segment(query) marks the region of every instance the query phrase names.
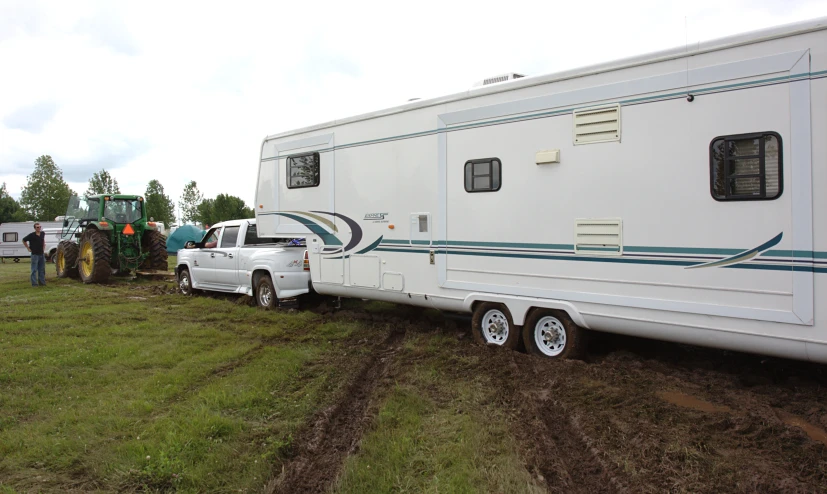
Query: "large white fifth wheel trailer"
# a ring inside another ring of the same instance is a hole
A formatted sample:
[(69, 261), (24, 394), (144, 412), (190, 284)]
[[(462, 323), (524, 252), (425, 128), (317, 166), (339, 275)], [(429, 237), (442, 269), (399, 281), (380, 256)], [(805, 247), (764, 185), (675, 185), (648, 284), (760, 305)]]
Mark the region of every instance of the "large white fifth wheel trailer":
[(266, 137), (261, 147), (256, 207), (260, 236), (307, 235), (313, 286), (321, 294), (365, 298), (473, 313), (474, 333), (485, 342), (516, 347), (522, 340), (530, 352), (549, 357), (570, 357), (582, 348), (582, 328), (827, 363), (827, 122), (827, 18), (732, 37), (547, 76), (517, 78), (460, 93)]

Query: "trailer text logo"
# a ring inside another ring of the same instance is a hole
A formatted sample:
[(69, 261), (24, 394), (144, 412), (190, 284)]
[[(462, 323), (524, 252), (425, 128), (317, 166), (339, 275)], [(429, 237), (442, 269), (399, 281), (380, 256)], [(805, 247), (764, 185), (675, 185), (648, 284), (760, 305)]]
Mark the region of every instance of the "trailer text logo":
[(370, 221), (374, 223), (386, 223), (390, 221), (384, 218), (390, 213), (366, 213), (363, 220), (366, 221)]

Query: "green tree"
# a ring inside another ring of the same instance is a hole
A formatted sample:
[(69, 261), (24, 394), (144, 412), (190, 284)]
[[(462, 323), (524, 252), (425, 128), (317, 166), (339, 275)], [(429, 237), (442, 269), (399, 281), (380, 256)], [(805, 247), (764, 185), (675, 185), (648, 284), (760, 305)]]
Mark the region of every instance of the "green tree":
[(20, 204), (26, 212), (28, 216), (40, 221), (52, 221), (56, 217), (65, 213), (69, 198), (75, 193), (64, 180), (62, 172), (49, 155), (43, 155), (35, 160), (35, 170), (27, 178), (27, 185), (23, 187), (21, 195)]
[(161, 183), (157, 180), (152, 179), (148, 185), (144, 197), (147, 210), (147, 216), (152, 218), (156, 221), (164, 222), (165, 225), (171, 225), (175, 219), (175, 215), (174, 211), (175, 207), (173, 201), (164, 193), (164, 189)]
[(6, 183), (4, 182), (0, 187), (0, 223), (22, 221), (28, 221), (29, 219), (26, 213), (19, 204), (7, 191)]
[(117, 180), (112, 177), (104, 168), (100, 171), (93, 174), (89, 181), (89, 185), (85, 193), (86, 195), (105, 194), (121, 194)]
[(217, 222), (213, 220), (214, 214), (214, 199), (205, 199), (200, 202), (196, 208), (196, 212), (193, 220), (202, 225), (211, 225)]
[(212, 218), (215, 223), (223, 221), (238, 219), (253, 218), (254, 214), (252, 209), (247, 207), (243, 200), (235, 196), (224, 194), (219, 194), (216, 198), (213, 205), (213, 216)]
[(181, 221), (184, 223), (192, 221), (196, 221), (198, 214), (198, 207), (204, 199), (203, 195), (199, 190), (195, 181), (190, 181), (185, 187), (179, 203), (179, 210), (181, 214)]

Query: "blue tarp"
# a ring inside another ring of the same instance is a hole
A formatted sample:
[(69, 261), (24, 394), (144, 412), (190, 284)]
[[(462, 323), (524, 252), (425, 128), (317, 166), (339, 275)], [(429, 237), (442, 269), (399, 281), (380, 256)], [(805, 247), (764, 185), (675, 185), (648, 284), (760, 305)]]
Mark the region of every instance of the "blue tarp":
[(198, 242), (204, 237), (205, 231), (193, 225), (182, 225), (173, 232), (167, 239), (166, 245), (168, 254), (177, 254), (177, 251), (184, 248), (185, 243), (188, 241), (193, 241)]

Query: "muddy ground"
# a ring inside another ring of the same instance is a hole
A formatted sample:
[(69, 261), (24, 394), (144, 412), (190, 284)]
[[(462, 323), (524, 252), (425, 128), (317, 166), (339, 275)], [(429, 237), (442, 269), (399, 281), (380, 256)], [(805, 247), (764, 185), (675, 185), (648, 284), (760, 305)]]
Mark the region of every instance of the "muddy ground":
[(551, 492), (827, 492), (827, 366), (611, 335), (594, 334), (586, 361), (548, 361), (521, 353), (475, 345), (469, 333), (470, 323), (404, 307), (379, 315), (362, 310), (356, 302), (335, 313), (325, 302), (310, 309), (332, 318), (356, 319), (388, 329), (385, 340), (374, 343), (372, 353), (332, 405), (312, 418), (296, 438), (290, 459), (278, 467), (265, 492), (326, 492), (333, 487), (346, 457), (358, 451), (360, 438), (369, 431), (384, 391), (403, 368), (418, 364), (397, 349), (414, 333), (443, 332), (467, 342), (457, 347), (469, 361), (479, 361), (476, 367), (446, 365), (445, 373), (465, 373), (486, 376), (497, 389), (492, 405), (506, 411), (527, 470)]

